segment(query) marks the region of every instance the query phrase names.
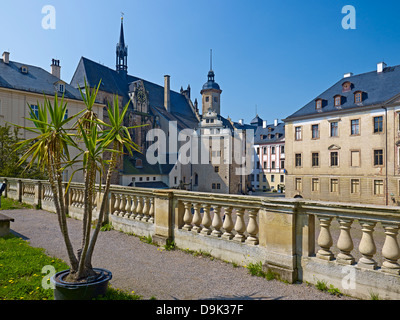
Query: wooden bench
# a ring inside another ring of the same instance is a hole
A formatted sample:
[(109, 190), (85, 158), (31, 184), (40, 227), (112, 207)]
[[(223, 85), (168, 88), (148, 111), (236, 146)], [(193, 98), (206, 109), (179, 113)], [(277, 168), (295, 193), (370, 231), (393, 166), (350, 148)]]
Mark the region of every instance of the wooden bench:
[(3, 237), (7, 236), (10, 232), (10, 222), (14, 222), (14, 219), (6, 216), (0, 213), (0, 237)]

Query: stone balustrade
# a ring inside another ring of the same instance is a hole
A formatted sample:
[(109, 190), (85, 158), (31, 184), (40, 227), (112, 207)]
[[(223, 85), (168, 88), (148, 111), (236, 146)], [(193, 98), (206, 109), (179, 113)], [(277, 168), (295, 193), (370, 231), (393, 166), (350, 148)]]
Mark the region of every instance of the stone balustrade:
[[(106, 221), (112, 224), (115, 229), (138, 235), (151, 236), (154, 242), (162, 244), (173, 240), (178, 248), (209, 252), (212, 256), (241, 265), (262, 262), (263, 268), (278, 274), (280, 278), (289, 282), (299, 280), (315, 283), (321, 280), (333, 285), (343, 292), (354, 296), (369, 299), (372, 292), (381, 298), (400, 299), (400, 251), (398, 237), (400, 226), (400, 207), (310, 201), (302, 199), (268, 198), (252, 196), (217, 194), (168, 189), (164, 190), (111, 186), (106, 209)], [(49, 211), (54, 211), (53, 196), (49, 183), (45, 181), (41, 181), (5, 178), (7, 185), (5, 196), (35, 204)], [(72, 183), (65, 194), (70, 216), (82, 219), (84, 200), (83, 184)], [(98, 188), (94, 196), (93, 219), (97, 218), (101, 202), (104, 196), (102, 188)]]

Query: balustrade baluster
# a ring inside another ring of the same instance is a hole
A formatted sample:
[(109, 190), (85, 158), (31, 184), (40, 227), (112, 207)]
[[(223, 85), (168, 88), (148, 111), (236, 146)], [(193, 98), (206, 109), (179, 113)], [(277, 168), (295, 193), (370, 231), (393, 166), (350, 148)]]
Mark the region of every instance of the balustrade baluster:
[(136, 214), (135, 220), (140, 221), (142, 218), (143, 216), (142, 212), (143, 214), (143, 209), (142, 198), (141, 196), (137, 196), (137, 206), (136, 210), (137, 216)]
[(149, 219), (148, 222), (153, 223), (154, 223), (154, 212), (155, 214), (154, 205), (154, 199), (152, 196), (150, 199)]
[(340, 263), (351, 265), (355, 263), (355, 258), (350, 254), (354, 247), (352, 239), (350, 232), (352, 223), (353, 223), (353, 219), (340, 218), (338, 219), (340, 226), (340, 235), (337, 244), (337, 246), (340, 251), (337, 257), (337, 261)]
[(249, 234), (248, 238), (246, 239), (246, 243), (252, 245), (257, 245), (259, 242), (257, 235), (259, 230), (258, 224), (256, 218), (257, 220), (258, 209), (250, 209), (249, 212), (249, 221), (247, 229), (247, 231)]
[(334, 256), (330, 249), (331, 248), (333, 244), (333, 240), (330, 231), (330, 227), (333, 217), (319, 216), (317, 216), (320, 222), (320, 226), (321, 228), (320, 233), (318, 239), (318, 244), (321, 248), (318, 252), (316, 256), (321, 259), (330, 261), (333, 260)]
[(244, 219), (244, 213), (245, 209), (243, 208), (240, 208), (236, 209), (236, 216), (237, 214), (234, 230), (235, 228), (236, 234), (233, 239), (234, 241), (243, 242), (244, 242), (246, 238), (244, 234), (246, 227)]
[(212, 230), (211, 229), (210, 227), (212, 222), (210, 214), (210, 205), (206, 204), (208, 205), (204, 205), (203, 210), (203, 216), (202, 223), (203, 227), (201, 231), (201, 234), (208, 235), (210, 235)]
[(143, 197), (143, 204), (144, 202), (143, 211), (143, 215), (141, 221), (147, 222), (149, 218), (148, 214), (149, 210), (149, 201), (148, 197)]
[(136, 210), (136, 205), (137, 197), (134, 195), (131, 196), (132, 201), (130, 211), (131, 211), (131, 215), (128, 217), (131, 219), (135, 219), (136, 215), (137, 215)]
[(200, 226), (202, 219), (200, 212), (201, 205), (199, 203), (195, 203), (193, 204), (194, 210), (194, 214), (192, 223), (194, 224), (192, 231), (196, 233), (200, 233), (201, 231), (201, 226)]
[(131, 206), (130, 199), (129, 195), (125, 194), (124, 197), (125, 200), (124, 201), (125, 206), (124, 209), (124, 214), (123, 216), (127, 218), (129, 217), (130, 213), (130, 208)]
[(222, 238), (227, 240), (231, 240), (234, 236), (231, 232), (234, 226), (232, 218), (232, 207), (226, 207), (224, 208), (224, 212), (225, 218), (223, 224), (224, 234), (223, 232)]
[(399, 275), (400, 273), (400, 266), (398, 262), (400, 256), (400, 252), (399, 245), (397, 240), (397, 236), (399, 231), (400, 226), (397, 224), (389, 224), (385, 223), (383, 225), (385, 232), (386, 236), (384, 245), (382, 249), (382, 254), (385, 259), (382, 266), (382, 271), (385, 272), (394, 274)]
[(377, 269), (377, 264), (373, 257), (376, 252), (376, 248), (375, 243), (373, 237), (373, 233), (376, 222), (368, 221), (360, 221), (362, 228), (362, 236), (359, 247), (359, 250), (362, 255), (358, 262), (358, 266), (369, 269)]
[(191, 231), (192, 227), (192, 223), (193, 217), (191, 212), (192, 204), (189, 202), (183, 202), (185, 210), (183, 218), (183, 222), (186, 224), (182, 227), (182, 229), (187, 231)]
[(213, 211), (214, 213), (212, 222), (212, 226), (214, 229), (211, 234), (216, 237), (221, 237), (222, 233), (221, 230), (220, 230), (223, 224), (220, 213), (221, 209), (221, 207), (217, 205), (215, 206), (213, 206)]
[(115, 198), (114, 205), (114, 210), (113, 215), (118, 216), (119, 212), (120, 200), (118, 195), (114, 193), (114, 200)]

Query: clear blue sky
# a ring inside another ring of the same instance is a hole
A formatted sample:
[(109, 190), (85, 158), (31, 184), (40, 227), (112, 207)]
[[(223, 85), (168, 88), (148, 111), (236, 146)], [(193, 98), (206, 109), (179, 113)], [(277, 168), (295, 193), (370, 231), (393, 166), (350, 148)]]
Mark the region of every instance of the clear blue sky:
[[(105, 1), (16, 0), (2, 1), (0, 25), (0, 51), (11, 51), (11, 60), (39, 66), (50, 71), (51, 58), (60, 59), (63, 80), (70, 82), (81, 55), (115, 69), (115, 46), (118, 41), (121, 11), (125, 13), (125, 39), (128, 46), (128, 73), (162, 85), (164, 74), (171, 74), (171, 88), (177, 91), (190, 83), (193, 101), (196, 96), (200, 102), (200, 90), (206, 80), (209, 67), (209, 50), (213, 48), (213, 68), (222, 91), (221, 112), (236, 121), (242, 118), (248, 123), (255, 116), (256, 104), (259, 116), (271, 123), (275, 118), (283, 119), (310, 101), (337, 81), (347, 72), (360, 73), (374, 70), (377, 63), (383, 60), (389, 65), (400, 65), (400, 2), (384, 0), (377, 1), (361, 0), (284, 0), (280, 1), (256, 0), (127, 0)], [(46, 5), (53, 5), (56, 10), (56, 30), (46, 30), (42, 28), (42, 8)], [(344, 5), (353, 5), (356, 10), (356, 30), (344, 30), (341, 23), (344, 16), (341, 12)]]

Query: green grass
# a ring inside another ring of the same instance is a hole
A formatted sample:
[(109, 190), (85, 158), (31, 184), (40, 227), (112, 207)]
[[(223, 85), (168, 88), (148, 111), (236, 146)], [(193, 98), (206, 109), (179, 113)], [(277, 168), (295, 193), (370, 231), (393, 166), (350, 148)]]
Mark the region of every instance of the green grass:
[(42, 249), (32, 247), (25, 241), (12, 235), (10, 235), (4, 238), (0, 238), (0, 300), (53, 300), (53, 291), (42, 288), (42, 280), (47, 274), (42, 274), (42, 268), (47, 265), (53, 266), (56, 272), (68, 269), (68, 265), (64, 262), (58, 259), (47, 256)]
[(28, 204), (22, 203), (19, 202), (9, 198), (4, 198), (2, 195), (1, 200), (1, 206), (0, 211), (2, 210), (6, 210), (25, 209), (33, 209), (33, 206)]
[[(0, 239), (0, 300), (53, 300), (53, 289), (46, 289), (42, 286), (42, 282), (45, 277), (49, 277), (49, 272), (42, 273), (43, 266), (52, 266), (56, 273), (70, 268), (63, 260), (47, 256), (44, 252), (44, 249), (31, 247), (28, 242), (11, 234), (8, 236)], [(142, 296), (109, 287), (105, 296), (99, 297), (96, 300), (141, 300)], [(48, 283), (46, 278), (44, 283)]]
[(268, 270), (268, 272), (263, 271), (262, 264), (261, 262), (257, 263), (249, 263), (249, 264), (245, 266), (248, 270), (251, 275), (261, 277), (266, 279), (269, 281), (275, 279), (276, 279), (276, 274), (275, 274), (270, 270)]

